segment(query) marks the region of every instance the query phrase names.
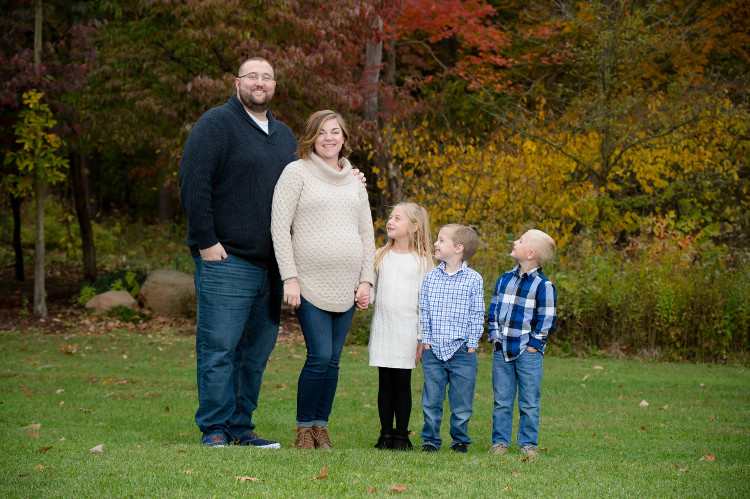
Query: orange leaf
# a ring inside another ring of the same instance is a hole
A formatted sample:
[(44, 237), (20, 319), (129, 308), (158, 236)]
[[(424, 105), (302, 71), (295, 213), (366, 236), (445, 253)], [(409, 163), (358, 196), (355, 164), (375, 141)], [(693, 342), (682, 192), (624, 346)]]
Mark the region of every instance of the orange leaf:
[(38, 430), (41, 428), (41, 424), (30, 424), (26, 426), (22, 429), (36, 430)]
[(514, 475), (518, 475), (517, 476), (521, 475), (521, 472), (517, 471), (509, 470), (511, 469), (505, 469)]
[(26, 432), (26, 435), (30, 437), (37, 438), (41, 437), (40, 436), (39, 433), (32, 433)]
[(512, 490), (511, 489), (510, 485), (506, 484), (506, 487), (502, 489), (502, 492), (508, 491)]
[(387, 491), (391, 494), (396, 493), (400, 493), (409, 490), (408, 488), (402, 485), (397, 484), (393, 484)]
[(711, 453), (710, 455), (705, 455), (700, 458), (700, 461), (715, 461), (715, 453)]
[(372, 493), (376, 492), (377, 489), (374, 487), (367, 487), (367, 491)]
[(318, 480), (316, 479), (326, 478), (328, 475), (327, 469), (327, 465), (324, 465), (321, 474), (311, 480)]
[(54, 447), (52, 446), (45, 446), (47, 447), (42, 447), (37, 450), (36, 452), (39, 453), (45, 452), (50, 450)]
[(35, 470), (40, 470), (44, 469), (44, 465), (38, 464), (36, 465), (35, 466)]
[(680, 472), (680, 473), (689, 471), (689, 467), (681, 468), (676, 462), (674, 465), (677, 471)]

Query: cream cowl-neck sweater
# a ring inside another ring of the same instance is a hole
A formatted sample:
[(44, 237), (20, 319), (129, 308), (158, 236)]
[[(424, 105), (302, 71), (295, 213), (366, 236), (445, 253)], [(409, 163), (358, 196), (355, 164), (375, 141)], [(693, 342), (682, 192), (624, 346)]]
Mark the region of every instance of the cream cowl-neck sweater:
[(300, 159), (287, 165), (276, 185), (273, 198), (271, 229), (275, 253), (282, 279), (296, 277), (303, 297), (317, 308), (331, 312), (346, 312), (355, 302), (355, 289), (360, 282), (374, 283), (374, 233), (369, 203), (365, 186), (351, 172), (352, 167), (348, 160), (342, 158), (339, 163), (343, 167), (339, 173), (313, 153), (309, 159)]

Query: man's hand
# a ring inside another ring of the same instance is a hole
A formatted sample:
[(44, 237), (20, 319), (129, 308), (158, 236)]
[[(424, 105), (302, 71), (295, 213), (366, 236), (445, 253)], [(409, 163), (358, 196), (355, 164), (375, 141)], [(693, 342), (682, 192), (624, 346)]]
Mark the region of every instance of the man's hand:
[(366, 185), (366, 179), (364, 174), (358, 169), (353, 167), (352, 170), (352, 174), (358, 178), (362, 183)]
[(199, 250), (202, 260), (207, 261), (219, 261), (226, 258), (228, 256), (220, 242), (215, 245), (205, 249)]

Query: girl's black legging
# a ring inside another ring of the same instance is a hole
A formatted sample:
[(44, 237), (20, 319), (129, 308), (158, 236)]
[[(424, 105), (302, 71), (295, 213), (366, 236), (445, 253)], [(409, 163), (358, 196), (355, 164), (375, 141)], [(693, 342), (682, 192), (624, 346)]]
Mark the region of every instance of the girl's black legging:
[(394, 414), (396, 422), (396, 430), (407, 431), (412, 404), (411, 393), (411, 369), (404, 369), (379, 367), (378, 411), (382, 429), (389, 430), (393, 427)]

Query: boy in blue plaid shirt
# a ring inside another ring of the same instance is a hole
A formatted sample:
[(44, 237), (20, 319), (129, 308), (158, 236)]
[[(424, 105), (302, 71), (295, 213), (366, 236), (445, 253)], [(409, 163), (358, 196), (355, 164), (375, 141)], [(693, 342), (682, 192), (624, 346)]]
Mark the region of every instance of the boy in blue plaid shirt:
[(481, 275), (467, 266), (465, 262), (473, 256), (478, 248), (478, 237), (472, 229), (465, 226), (452, 224), (441, 227), (435, 245), (435, 258), (443, 262), (425, 276), (420, 293), (420, 326), (422, 330), (424, 385), (422, 399), (424, 426), (421, 433), (423, 441), (422, 450), (426, 452), (437, 452), (441, 446), (440, 429), (447, 386), (451, 414), (450, 421), (451, 449), (455, 452), (466, 453), (472, 440), (467, 433), (469, 420), (473, 412), (473, 400), (478, 367), (476, 350), (483, 330), (484, 310), (483, 281)]
[(489, 324), (488, 340), (494, 344), (493, 371), (492, 375), (494, 396), (492, 440), (491, 454), (507, 454), (511, 437), (514, 400), (517, 392), (520, 415), (517, 442), (524, 456), (537, 456), (543, 354), (548, 334), (556, 330), (556, 288), (542, 272), (542, 265), (550, 258), (555, 250), (555, 244), (550, 236), (540, 230), (529, 230), (515, 242), (511, 255), (518, 263), (514, 269), (503, 274), (497, 281), (491, 302), (488, 316)]

